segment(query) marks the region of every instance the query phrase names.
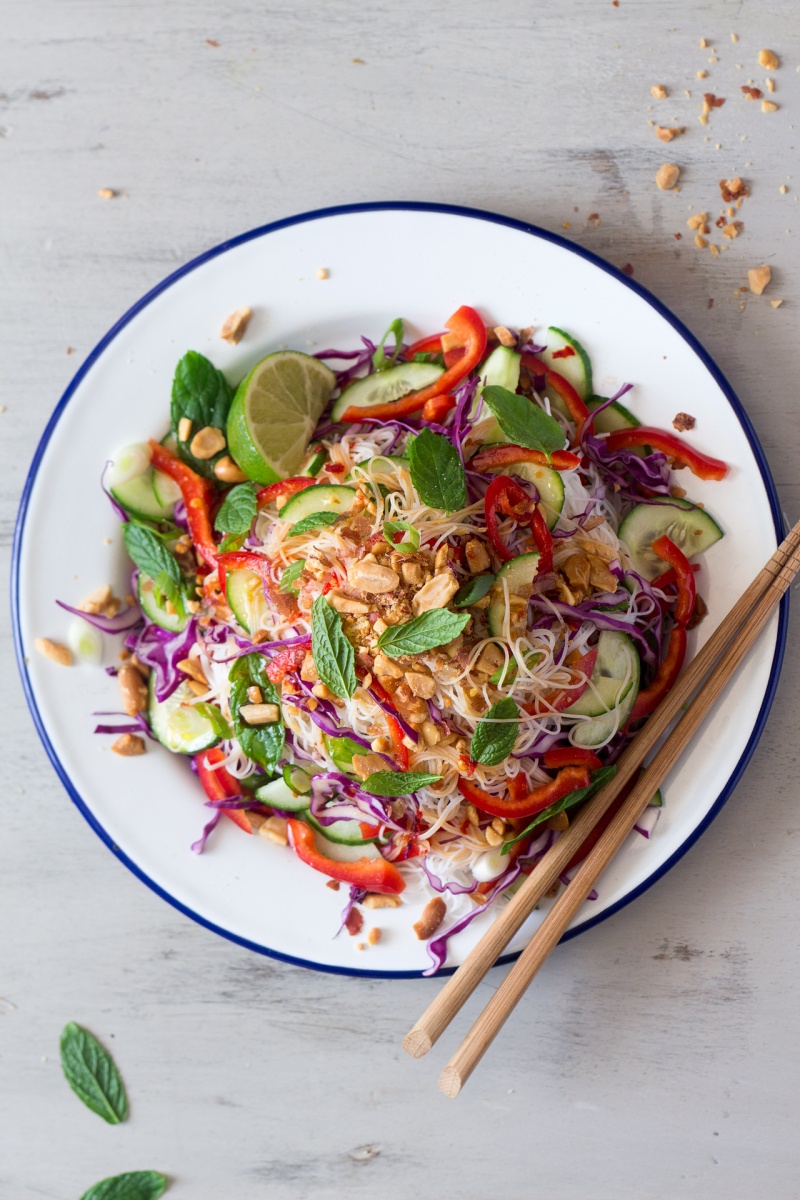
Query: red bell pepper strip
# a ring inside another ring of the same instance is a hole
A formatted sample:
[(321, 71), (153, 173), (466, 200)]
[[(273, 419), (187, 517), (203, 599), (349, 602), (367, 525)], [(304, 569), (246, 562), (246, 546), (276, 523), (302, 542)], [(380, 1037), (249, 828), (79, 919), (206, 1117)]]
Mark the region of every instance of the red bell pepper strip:
[(566, 378), (546, 366), (541, 360), (526, 352), (522, 354), (522, 365), (533, 374), (544, 378), (544, 386), (550, 386), (563, 402), (571, 419), (579, 430), (589, 415), (589, 410), (574, 387), (569, 382)]
[(276, 586), (271, 575), (271, 561), (264, 556), (251, 551), (231, 551), (218, 556), (218, 569), (221, 593), (226, 597), (226, 575), (229, 570), (248, 569), (260, 576), (265, 583), (272, 587)]
[(514, 556), (501, 539), (498, 526), (498, 512), (513, 517), (520, 522), (530, 517), (532, 502), (524, 491), (506, 475), (498, 475), (491, 482), (486, 492), (484, 506), (488, 536), (497, 557), (503, 562), (509, 562)]
[(538, 570), (542, 575), (553, 571), (553, 538), (544, 517), (537, 504), (531, 516), (531, 527), (533, 538), (540, 555)]
[(467, 306), (462, 306), (445, 323), (447, 327), (464, 345), (464, 354), (432, 384), (398, 400), (366, 407), (347, 407), (338, 420), (345, 422), (359, 421), (365, 418), (391, 418), (405, 416), (418, 412), (430, 398), (450, 392), (478, 364), (486, 349), (486, 330), (481, 319), (475, 310)]
[(288, 674), (300, 668), (311, 645), (311, 637), (306, 641), (297, 645), (283, 648), (270, 662), (266, 669), (267, 676), (272, 683), (276, 685), (280, 684)]
[(397, 718), (385, 713), (388, 729), (392, 744), (392, 756), (401, 771), (407, 771), (409, 764), (409, 751), (403, 740), (404, 734)]
[(320, 852), (317, 847), (314, 832), (306, 823), (290, 817), (287, 822), (290, 843), (298, 857), (309, 866), (327, 876), (373, 893), (390, 894), (399, 894), (406, 888), (405, 880), (394, 865), (382, 858), (370, 859), (364, 858), (351, 862), (340, 862), (329, 858)]
[(592, 749), (570, 746), (554, 747), (544, 753), (542, 760), (543, 764), (546, 768), (555, 770), (570, 766), (586, 766), (591, 770), (597, 770), (603, 765), (597, 754)]
[(678, 592), (674, 615), (677, 625), (685, 626), (692, 617), (696, 601), (696, 585), (691, 565), (682, 550), (665, 534), (651, 544), (652, 551), (660, 558), (669, 563), (675, 574)]
[(152, 466), (172, 478), (179, 486), (186, 510), (189, 531), (194, 547), (212, 570), (217, 564), (218, 550), (214, 540), (210, 512), (214, 491), (212, 483), (199, 475), (161, 444), (150, 440)]
[(436, 355), (442, 353), (442, 340), (443, 334), (436, 334), (419, 339), (408, 347), (405, 352), (404, 357), (407, 361), (412, 361), (417, 354), (423, 353)]
[(513, 801), (523, 801), (527, 796), (529, 791), (526, 779), (523, 773), (519, 773), (508, 778), (508, 785), (510, 796)]
[(464, 798), (486, 813), (506, 819), (526, 818), (535, 815), (574, 791), (588, 786), (590, 781), (589, 767), (584, 766), (575, 766), (562, 768), (553, 779), (535, 787), (523, 798), (500, 798), (489, 794), (469, 780), (462, 777), (458, 779), (458, 786)]
[[(223, 760), (225, 756), (220, 748), (212, 748), (193, 756), (199, 779), (209, 799), (215, 801), (237, 798), (243, 793), (241, 787), (224, 767), (210, 768)], [(248, 834), (252, 833), (252, 825), (246, 811), (231, 809), (221, 809), (220, 811)]]
[(423, 420), (441, 424), (448, 413), (455, 407), (456, 403), (455, 399), (452, 395), (447, 394), (433, 397), (427, 401), (423, 407), (421, 415)]
[[(669, 569), (651, 581), (652, 588), (665, 589), (668, 585), (677, 583), (677, 574), (671, 566)], [(692, 570), (696, 575), (701, 569), (700, 564), (690, 564)]]
[(704, 454), (689, 446), (675, 435), (654, 427), (641, 426), (616, 430), (607, 436), (606, 443), (610, 450), (630, 449), (642, 446), (649, 446), (672, 458), (678, 463), (689, 468), (699, 478), (709, 480), (720, 480), (724, 478), (729, 468), (725, 462)]
[(310, 477), (292, 477), (264, 487), (259, 490), (256, 495), (256, 502), (259, 509), (272, 502), (276, 502), (281, 508), (281, 501), (284, 502), (297, 493), (316, 484), (316, 480)]
[(550, 466), (557, 471), (574, 470), (581, 464), (579, 456), (569, 451), (552, 451), (549, 462), (547, 456), (540, 451), (513, 445), (498, 445), (480, 452), (470, 461), (470, 467), (480, 472), (501, 468), (506, 468), (521, 462), (530, 462), (542, 466)]
[(686, 652), (687, 636), (685, 626), (675, 625), (670, 634), (667, 652), (659, 667), (655, 678), (649, 687), (639, 692), (625, 730), (652, 712), (671, 689), (682, 668)]

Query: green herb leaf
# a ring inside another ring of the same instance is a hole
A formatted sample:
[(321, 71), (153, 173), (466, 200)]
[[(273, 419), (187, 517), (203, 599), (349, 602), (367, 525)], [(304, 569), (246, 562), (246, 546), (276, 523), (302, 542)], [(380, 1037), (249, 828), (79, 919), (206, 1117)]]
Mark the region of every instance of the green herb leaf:
[(468, 501), (464, 468), (455, 446), (446, 436), (434, 433), (425, 427), (406, 449), (409, 460), (412, 483), (424, 505), (450, 513), (464, 508)]
[(218, 549), (220, 553), (234, 552), (239, 550), (243, 545), (247, 535), (241, 534), (227, 534), (219, 544)]
[(590, 783), (587, 787), (575, 790), (534, 816), (528, 826), (516, 837), (512, 840), (503, 844), (501, 854), (507, 854), (512, 846), (524, 839), (537, 827), (559, 813), (582, 802), (597, 791), (616, 774), (617, 766), (605, 766), (591, 773)]
[(317, 528), (332, 525), (337, 522), (342, 514), (329, 511), (321, 511), (310, 514), (294, 524), (288, 531), (288, 536), (295, 536), (301, 534), (307, 533)]
[(447, 643), (457, 636), (471, 619), (468, 613), (456, 614), (444, 609), (435, 609), (424, 613), (404, 624), (389, 627), (379, 637), (377, 645), (388, 657), (393, 658), (421, 653)]
[[(489, 683), (495, 686), (506, 686), (512, 683), (518, 672), (517, 661), (512, 654), (508, 660), (490, 676)], [(545, 656), (541, 653), (529, 650), (525, 652), (525, 662), (528, 667), (533, 667)]]
[(464, 608), (476, 603), (486, 596), (494, 583), (495, 577), (491, 574), (483, 574), (475, 577), (461, 587), (453, 597), (452, 604), (454, 608)]
[(472, 737), (470, 755), (472, 761), (486, 765), (495, 766), (505, 760), (513, 749), (519, 728), (520, 712), (518, 705), (511, 697), (504, 697), (494, 704), (479, 722)]
[(122, 525), (123, 538), (128, 555), (139, 569), (154, 580), (163, 572), (174, 584), (181, 585), (183, 577), (177, 561), (174, 556), (148, 528), (133, 522), (129, 522)]
[[(285, 736), (279, 692), (266, 675), (265, 660), (260, 653), (252, 653), (237, 659), (233, 664), (229, 673), (230, 689), (230, 708), (234, 732), (245, 754), (268, 771), (275, 771), (284, 746)], [(279, 711), (279, 721), (258, 726), (247, 725), (239, 716), (241, 706), (250, 703), (246, 692), (250, 686), (256, 686), (260, 689), (264, 703), (277, 704)]]
[(344, 633), (340, 614), (327, 603), (325, 596), (318, 596), (312, 607), (312, 655), (319, 678), (335, 695), (343, 699), (351, 698), (358, 686), (354, 668), (354, 652), (351, 644)]
[(60, 1051), (62, 1068), (68, 1084), (83, 1103), (110, 1124), (117, 1124), (124, 1120), (128, 1111), (127, 1099), (123, 1082), (111, 1057), (90, 1032), (70, 1021), (65, 1027), (60, 1037)]
[[(373, 370), (378, 371), (394, 365), (398, 358), (402, 349), (404, 333), (404, 324), (402, 319), (398, 318), (391, 323), (382, 338), (372, 358)], [(395, 350), (391, 357), (387, 359), (384, 349), (385, 343), (390, 336), (394, 336)]]
[(174, 581), (165, 571), (161, 571), (153, 580), (154, 596), (157, 604), (163, 607), (167, 601), (172, 604), (178, 616), (182, 618), (186, 616), (186, 611), (184, 601), (184, 596), (181, 586)]
[(422, 772), (404, 772), (388, 770), (382, 770), (370, 774), (360, 785), (361, 789), (369, 794), (384, 797), (397, 797), (410, 795), (422, 787), (438, 782), (441, 776)]
[[(233, 393), (224, 375), (205, 356), (190, 350), (177, 364), (172, 386), (171, 409), (171, 427), (176, 439), (178, 455), (199, 473), (209, 478), (215, 478), (214, 465), (227, 451), (225, 447), (209, 459), (198, 459), (191, 453), (190, 444), (194, 435), (202, 429), (210, 426), (225, 431)], [(189, 439), (182, 442), (178, 436), (179, 423), (186, 416), (192, 423)]]
[[(388, 520), (383, 523), (383, 535), (386, 541), (391, 544), (394, 549), (402, 554), (410, 554), (419, 550), (420, 542), (420, 532), (410, 523), (403, 520)], [(406, 533), (409, 537), (404, 537), (397, 543), (393, 536), (398, 533)]]
[(285, 593), (292, 593), (300, 590), (294, 586), (303, 570), (305, 565), (305, 559), (300, 559), (285, 569), (282, 573), (279, 585), (279, 591)]
[(345, 773), (353, 773), (352, 761), (355, 754), (362, 755), (365, 748), (348, 737), (334, 737), (324, 734), (324, 743), (328, 753), (338, 769)]
[(491, 385), (483, 389), (483, 398), (496, 418), (503, 432), (513, 444), (540, 451), (549, 457), (553, 451), (563, 448), (565, 440), (564, 432), (555, 419), (548, 415), (534, 402), (497, 385)]
[(107, 1178), (90, 1187), (82, 1196), (80, 1200), (157, 1200), (162, 1196), (168, 1185), (167, 1177), (155, 1171), (148, 1170), (130, 1172)]
[(240, 535), (248, 532), (257, 513), (256, 494), (255, 486), (250, 482), (245, 482), (234, 487), (227, 493), (215, 519), (215, 529), (221, 533)]
[(194, 704), (196, 711), (206, 718), (212, 726), (214, 732), (217, 737), (227, 739), (233, 737), (233, 729), (218, 707), (208, 702), (199, 702)]

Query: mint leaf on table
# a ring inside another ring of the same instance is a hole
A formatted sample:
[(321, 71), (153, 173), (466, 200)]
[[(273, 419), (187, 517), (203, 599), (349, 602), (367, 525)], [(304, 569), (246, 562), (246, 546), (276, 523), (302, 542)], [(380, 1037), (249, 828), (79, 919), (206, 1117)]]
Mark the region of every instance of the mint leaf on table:
[[(218, 460), (228, 451), (224, 448), (209, 459), (198, 459), (191, 453), (190, 444), (195, 434), (204, 428), (211, 426), (225, 432), (233, 392), (224, 375), (204, 355), (189, 350), (177, 364), (172, 386), (171, 407), (171, 427), (176, 439), (178, 455), (197, 472), (209, 478), (215, 478), (214, 467)], [(191, 434), (185, 442), (178, 437), (180, 421), (187, 417), (192, 423)]]
[[(247, 756), (270, 772), (275, 770), (285, 744), (285, 730), (281, 712), (280, 696), (277, 689), (267, 676), (264, 657), (257, 652), (238, 658), (233, 664), (229, 673), (230, 691), (229, 703), (234, 733), (242, 749)], [(278, 706), (279, 720), (273, 723), (249, 726), (239, 715), (241, 706), (250, 703), (247, 692), (253, 686), (260, 688), (263, 703), (271, 703)]]
[(174, 556), (151, 530), (134, 522), (127, 522), (122, 525), (123, 540), (128, 554), (137, 567), (153, 580), (157, 580), (162, 573), (175, 584), (180, 586), (183, 578), (178, 562)]
[(404, 624), (389, 627), (379, 637), (377, 645), (388, 657), (393, 658), (421, 653), (449, 642), (462, 631), (471, 618), (468, 613), (456, 614), (444, 609), (435, 609), (424, 613)]
[(333, 694), (344, 700), (352, 697), (357, 687), (357, 680), (354, 667), (354, 649), (344, 633), (341, 617), (327, 602), (324, 596), (318, 596), (312, 607), (312, 655), (319, 678)]
[(300, 590), (294, 586), (303, 570), (305, 566), (305, 559), (300, 559), (289, 566), (282, 572), (279, 585), (279, 591), (283, 593), (292, 593)]
[(529, 824), (517, 837), (503, 844), (501, 854), (507, 854), (512, 846), (524, 839), (539, 825), (561, 812), (580, 803), (596, 792), (616, 774), (617, 767), (612, 765), (601, 768), (592, 772), (589, 785), (585, 787), (574, 791), (535, 815)]
[(491, 574), (483, 574), (475, 577), (463, 585), (456, 593), (451, 603), (456, 608), (463, 608), (475, 604), (487, 595), (493, 584), (495, 577)]
[(509, 697), (504, 697), (493, 705), (479, 722), (472, 737), (470, 755), (472, 761), (485, 765), (494, 766), (504, 761), (513, 749), (519, 728), (520, 710), (515, 701)]
[[(372, 357), (373, 370), (377, 372), (394, 365), (402, 351), (404, 334), (404, 324), (402, 318), (397, 318), (390, 325), (381, 339)], [(390, 336), (394, 336), (395, 348), (391, 357), (387, 359), (384, 348), (387, 340)]]
[(248, 481), (234, 487), (228, 492), (215, 518), (214, 527), (218, 532), (236, 535), (247, 534), (257, 514), (256, 493), (254, 485)]
[(320, 527), (333, 525), (339, 519), (342, 514), (329, 511), (319, 511), (308, 515), (290, 527), (287, 536), (294, 536), (310, 532), (315, 529)]
[(425, 427), (406, 448), (412, 483), (424, 505), (451, 513), (467, 506), (468, 500), (464, 468), (456, 448), (446, 436), (434, 433)]
[(82, 1196), (80, 1200), (157, 1200), (162, 1196), (168, 1185), (166, 1177), (155, 1171), (148, 1170), (130, 1172), (107, 1178), (90, 1187)]
[(422, 787), (438, 782), (441, 776), (422, 772), (404, 772), (388, 770), (383, 770), (372, 773), (359, 785), (362, 791), (372, 795), (384, 797), (398, 797), (410, 795)]
[(513, 444), (540, 451), (549, 457), (552, 452), (563, 448), (566, 436), (557, 421), (546, 413), (536, 403), (501, 386), (489, 385), (483, 389), (482, 396), (497, 420), (504, 434)]
[(128, 1111), (127, 1097), (123, 1083), (112, 1058), (91, 1033), (71, 1021), (65, 1026), (60, 1039), (61, 1065), (68, 1084), (85, 1105), (110, 1124), (118, 1124), (126, 1118)]

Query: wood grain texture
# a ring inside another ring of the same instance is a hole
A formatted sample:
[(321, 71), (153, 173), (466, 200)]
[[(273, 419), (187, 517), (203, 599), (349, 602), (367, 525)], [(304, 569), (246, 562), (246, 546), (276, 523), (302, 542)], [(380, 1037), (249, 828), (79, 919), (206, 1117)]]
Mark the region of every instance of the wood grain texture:
[[(693, 851), (655, 887), (612, 920), (557, 950), (456, 1106), (437, 1093), (434, 1072), (464, 1032), (449, 1029), (438, 1061), (413, 1062), (399, 1048), (410, 1015), (423, 1010), (437, 983), (351, 980), (312, 974), (250, 955), (186, 921), (121, 868), (71, 807), (37, 740), (19, 688), (5, 613), (0, 638), (0, 700), (6, 744), (0, 871), (3, 911), (0, 963), (0, 1194), (17, 1197), (75, 1197), (103, 1175), (152, 1166), (172, 1176), (175, 1200), (404, 1197), (456, 1190), (467, 1198), (524, 1190), (529, 1181), (565, 1200), (773, 1197), (796, 1195), (795, 1081), (800, 1067), (796, 956), (798, 659), (791, 646), (769, 727), (734, 797)], [(229, 235), (291, 213), (342, 202), (404, 198), (477, 205), (558, 230), (633, 273), (689, 325), (733, 382), (763, 442), (788, 515), (800, 512), (797, 305), (797, 122), (800, 117), (800, 22), (791, 0), (654, 4), (645, 0), (578, 0), (550, 6), (464, 0), (444, 24), (424, 5), (241, 1), (233, 10), (203, 1), (6, 0), (0, 54), (0, 279), (3, 284), (0, 551), (6, 568), (17, 502), (38, 436), (76, 367), (118, 315), (173, 268)], [(132, 1101), (130, 1122), (111, 1130), (79, 1105), (60, 1076), (57, 1035), (70, 1018), (90, 1028), (116, 1055)], [(717, 260), (695, 248), (685, 218), (697, 210), (719, 211), (718, 179), (739, 174), (752, 182), (741, 236)], [(772, 115), (740, 98), (740, 83), (764, 84), (756, 53), (767, 45), (781, 56)], [(752, 265), (771, 264), (774, 282), (762, 298), (733, 296)], [(680, 193), (659, 193), (654, 172), (670, 159), (683, 167)], [(727, 98), (704, 129), (697, 121), (703, 89)], [(648, 119), (688, 129), (667, 147), (657, 140)], [(475, 993), (475, 1013), (503, 976), (500, 969)], [(669, 100), (652, 100), (654, 82), (670, 88)], [(102, 187), (120, 190), (114, 201), (97, 198)]]

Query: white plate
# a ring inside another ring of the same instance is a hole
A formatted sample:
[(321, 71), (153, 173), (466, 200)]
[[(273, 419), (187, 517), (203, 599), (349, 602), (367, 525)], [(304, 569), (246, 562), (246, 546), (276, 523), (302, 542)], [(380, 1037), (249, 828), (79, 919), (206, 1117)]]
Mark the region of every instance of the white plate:
[[(344, 898), (287, 851), (222, 822), (201, 858), (188, 850), (208, 814), (186, 762), (152, 745), (144, 757), (128, 761), (109, 752), (110, 738), (93, 735), (93, 710), (119, 709), (117, 683), (97, 668), (61, 669), (32, 650), (35, 636), (63, 638), (70, 617), (54, 605), (55, 597), (74, 603), (106, 580), (125, 594), (126, 568), (116, 521), (98, 483), (104, 462), (118, 447), (165, 430), (173, 367), (189, 347), (205, 353), (236, 383), (261, 356), (285, 345), (300, 349), (356, 346), (362, 333), (378, 338), (394, 317), (402, 314), (414, 336), (435, 331), (464, 302), (477, 307), (486, 320), (516, 326), (557, 324), (579, 335), (592, 357), (597, 392), (608, 394), (625, 380), (637, 385), (627, 400), (644, 421), (669, 428), (676, 411), (690, 411), (698, 420), (691, 442), (732, 464), (724, 483), (705, 483), (684, 472), (680, 480), (719, 520), (728, 535), (710, 551), (698, 581), (710, 614), (692, 639), (696, 651), (775, 546), (781, 518), (768, 468), (742, 407), (715, 365), (679, 321), (643, 289), (591, 255), (540, 229), (479, 211), (415, 204), (377, 204), (308, 213), (253, 231), (208, 252), (164, 281), (119, 321), (82, 366), (57, 407), (37, 450), (22, 501), (15, 540), (13, 600), (20, 667), (32, 713), (50, 758), (74, 802), (107, 845), (147, 884), (192, 918), (250, 948), (319, 969), (365, 974), (416, 975), (428, 966), (427, 953), (410, 928), (417, 912), (411, 905), (379, 912), (382, 942), (360, 954), (346, 932), (333, 940)], [(635, 897), (674, 863), (712, 819), (733, 788), (763, 728), (780, 670), (786, 620), (785, 608), (762, 638), (744, 671), (665, 787), (666, 805), (650, 840), (634, 834), (598, 885), (599, 897), (581, 910), (570, 932), (579, 932)], [(224, 316), (246, 303), (255, 313), (243, 343), (231, 348), (217, 335)], [(490, 919), (483, 915), (451, 943), (449, 967), (461, 961)], [(527, 925), (510, 948), (517, 951), (531, 934)], [(118, 648), (107, 638), (107, 663)]]

